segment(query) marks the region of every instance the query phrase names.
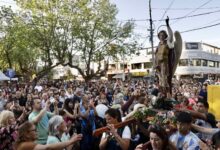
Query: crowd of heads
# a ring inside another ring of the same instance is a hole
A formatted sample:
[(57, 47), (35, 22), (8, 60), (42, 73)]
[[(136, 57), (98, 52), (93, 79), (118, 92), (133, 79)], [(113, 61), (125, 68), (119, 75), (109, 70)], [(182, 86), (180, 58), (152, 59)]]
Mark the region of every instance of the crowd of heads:
[[(158, 150), (190, 147), (190, 143), (184, 145), (180, 139), (180, 135), (184, 137), (185, 143), (193, 141), (196, 148), (197, 144), (201, 147), (201, 143), (210, 148), (215, 146), (216, 150), (220, 145), (220, 133), (218, 129), (220, 126), (216, 120), (214, 115), (208, 112), (209, 106), (207, 98), (207, 87), (209, 83), (201, 83), (192, 79), (187, 79), (173, 80), (172, 98), (168, 100), (161, 97), (158, 83), (142, 79), (137, 80), (121, 81), (122, 80), (106, 81), (99, 80), (87, 83), (80, 81), (64, 81), (40, 82), (34, 86), (28, 83), (5, 83), (0, 86), (0, 141), (0, 149), (14, 149), (23, 142), (34, 141), (43, 145), (49, 145), (53, 138), (58, 136), (58, 143), (67, 141), (76, 135), (83, 134), (75, 142), (70, 149), (108, 149), (109, 144), (104, 142), (115, 141), (119, 143), (115, 148), (144, 149), (153, 149)], [(148, 120), (144, 119), (137, 121), (138, 123), (129, 124), (126, 128), (122, 127), (117, 129), (109, 125), (114, 124), (114, 125), (126, 120), (127, 116), (134, 111), (138, 111), (140, 106), (148, 108), (157, 109), (159, 114), (164, 112), (159, 110), (172, 111), (176, 120), (176, 124), (174, 124), (175, 132), (168, 133), (168, 127), (158, 124), (151, 124)], [(94, 130), (104, 126), (108, 127), (111, 134), (114, 138), (104, 141), (104, 135), (95, 138), (92, 134)], [(201, 136), (199, 127), (209, 128), (214, 130), (211, 136)], [(119, 141), (124, 139), (128, 139), (128, 148)], [(114, 130), (118, 131), (115, 134)], [(46, 127), (46, 129), (41, 128)]]

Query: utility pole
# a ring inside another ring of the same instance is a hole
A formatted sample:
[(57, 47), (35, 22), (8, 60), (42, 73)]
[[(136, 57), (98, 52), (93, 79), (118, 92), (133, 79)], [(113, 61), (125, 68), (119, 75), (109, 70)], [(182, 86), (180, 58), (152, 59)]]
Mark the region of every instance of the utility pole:
[(122, 56), (123, 58), (123, 74), (122, 81), (125, 81), (125, 60), (124, 51)]
[(152, 68), (152, 74), (155, 66), (155, 59), (154, 50), (153, 35), (154, 31), (153, 26), (152, 15), (151, 11), (152, 13), (151, 4), (151, 0), (149, 0), (149, 9), (150, 21), (149, 19), (150, 23), (150, 30), (149, 28), (150, 34), (150, 38), (152, 53), (152, 65), (153, 63)]

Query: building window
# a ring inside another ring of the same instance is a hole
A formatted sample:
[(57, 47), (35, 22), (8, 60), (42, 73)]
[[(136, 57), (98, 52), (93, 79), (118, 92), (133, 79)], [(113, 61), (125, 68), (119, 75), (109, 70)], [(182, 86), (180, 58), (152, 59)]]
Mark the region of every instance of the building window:
[(152, 66), (152, 62), (148, 62), (144, 63), (144, 69), (151, 68)]
[(141, 69), (141, 63), (137, 63), (133, 64), (130, 65), (132, 65), (132, 69)]
[(189, 66), (194, 66), (193, 61), (192, 59), (187, 60), (189, 61)]
[(126, 64), (124, 64), (124, 69), (127, 69), (128, 67), (128, 65)]
[(116, 65), (114, 64), (110, 64), (109, 67), (109, 69), (107, 70), (111, 71), (116, 70)]
[(110, 67), (112, 68), (116, 68), (116, 65), (115, 64), (111, 64)]
[(127, 69), (127, 64), (125, 64), (121, 63), (120, 65), (120, 69), (123, 70), (123, 69)]
[(179, 61), (179, 65), (182, 66), (188, 66), (188, 60), (186, 59), (182, 59)]
[(213, 61), (208, 61), (208, 66), (211, 67), (215, 67), (215, 62)]
[(201, 66), (201, 60), (199, 59), (194, 59), (192, 60), (193, 66)]
[(207, 66), (207, 60), (202, 60), (202, 66)]
[(216, 67), (219, 68), (219, 62), (216, 62)]

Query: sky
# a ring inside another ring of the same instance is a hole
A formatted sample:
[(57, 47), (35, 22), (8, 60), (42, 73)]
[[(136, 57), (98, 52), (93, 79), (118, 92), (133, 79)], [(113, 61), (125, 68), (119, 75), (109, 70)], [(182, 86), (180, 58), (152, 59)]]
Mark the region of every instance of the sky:
[[(219, 25), (213, 27), (195, 31), (184, 33), (182, 33), (183, 41), (192, 42), (190, 41), (196, 42), (200, 42), (200, 41), (214, 45), (220, 47), (220, 4), (220, 0), (151, 0), (152, 14), (152, 20), (160, 20), (164, 14), (163, 20), (169, 15), (170, 20), (170, 24), (173, 31), (184, 31), (192, 29), (211, 25), (219, 23)], [(135, 28), (135, 32), (140, 33), (143, 40), (146, 46), (150, 46), (149, 39), (144, 39), (149, 36), (149, 21), (137, 21), (140, 20), (144, 20), (149, 19), (149, 0), (111, 0), (112, 3), (115, 3), (119, 11), (117, 18), (123, 21), (129, 19), (134, 19), (136, 24)], [(159, 30), (166, 28), (160, 25), (165, 25), (165, 21), (157, 22), (159, 21), (154, 21), (155, 36)], [(183, 19), (179, 20), (175, 22), (170, 19), (174, 18), (186, 16), (190, 16), (204, 13), (208, 13), (210, 12), (214, 12), (207, 15), (203, 15), (195, 17), (190, 17)], [(157, 42), (157, 37), (154, 37), (154, 41)]]
[[(152, 19), (156, 21), (153, 22), (154, 32), (155, 36), (158, 31), (165, 28), (165, 21), (157, 21), (161, 19), (165, 19), (168, 15), (170, 19), (170, 25), (173, 31), (179, 30), (180, 32), (196, 28), (213, 25), (218, 23), (219, 25), (212, 27), (186, 33), (182, 33), (183, 41), (192, 42), (200, 42), (200, 41), (214, 45), (220, 47), (220, 0), (151, 0), (152, 14)], [(149, 36), (149, 21), (146, 19), (149, 19), (149, 0), (109, 0), (116, 5), (118, 9), (117, 19), (123, 23), (127, 20), (132, 19), (135, 21), (135, 28), (134, 32), (138, 35), (139, 40), (144, 47), (150, 47)], [(12, 8), (16, 8), (16, 4), (11, 0), (0, 0), (0, 5), (12, 5)], [(202, 15), (194, 17), (188, 17), (191, 16), (205, 13), (210, 13), (206, 15)], [(187, 17), (179, 20), (171, 20), (178, 17)], [(155, 44), (158, 42), (156, 35), (154, 38)]]

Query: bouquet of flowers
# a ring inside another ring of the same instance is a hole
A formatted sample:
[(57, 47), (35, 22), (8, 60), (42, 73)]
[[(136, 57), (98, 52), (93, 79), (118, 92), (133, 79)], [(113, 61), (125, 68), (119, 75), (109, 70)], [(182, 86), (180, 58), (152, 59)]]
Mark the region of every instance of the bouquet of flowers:
[(142, 109), (135, 112), (134, 117), (135, 118), (139, 120), (144, 120), (145, 118), (148, 122), (149, 120), (149, 124), (156, 125), (154, 124), (160, 125), (164, 127), (169, 131), (167, 132), (172, 132), (176, 130), (177, 127), (176, 124), (177, 123), (175, 115), (173, 111), (161, 111), (149, 108), (142, 108)]
[(143, 108), (139, 110), (136, 112), (135, 111), (134, 118), (141, 120), (142, 118), (142, 120), (145, 119), (150, 120), (150, 118), (155, 116), (157, 113), (157, 112), (152, 109), (148, 108), (144, 107), (146, 108)]

